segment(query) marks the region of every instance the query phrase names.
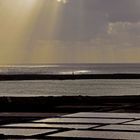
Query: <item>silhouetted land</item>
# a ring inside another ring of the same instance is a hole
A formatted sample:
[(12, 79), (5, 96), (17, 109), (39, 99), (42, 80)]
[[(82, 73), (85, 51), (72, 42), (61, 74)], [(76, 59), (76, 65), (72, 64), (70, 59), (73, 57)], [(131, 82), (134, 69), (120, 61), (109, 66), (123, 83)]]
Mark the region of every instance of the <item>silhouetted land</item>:
[(0, 112), (54, 112), (58, 113), (63, 112), (67, 113), (71, 112), (75, 112), (82, 111), (80, 112), (94, 111), (101, 112), (105, 111), (122, 112), (140, 112), (140, 96), (101, 96), (97, 97), (91, 96), (58, 96), (56, 97), (50, 96), (48, 97), (0, 97), (0, 103), (1, 109), (0, 107)]
[(78, 74), (72, 75), (68, 74), (67, 76), (67, 74), (63, 75), (57, 74), (7, 74), (3, 75), (4, 74), (0, 75), (0, 80), (69, 80), (84, 79), (140, 79), (140, 74)]

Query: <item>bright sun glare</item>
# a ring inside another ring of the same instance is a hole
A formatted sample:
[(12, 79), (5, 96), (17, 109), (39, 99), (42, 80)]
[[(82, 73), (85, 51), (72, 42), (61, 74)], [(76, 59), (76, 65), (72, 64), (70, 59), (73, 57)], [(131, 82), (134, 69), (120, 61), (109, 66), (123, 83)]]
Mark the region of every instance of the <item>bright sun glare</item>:
[(67, 4), (67, 0), (57, 0), (57, 2), (61, 2), (65, 4), (66, 2)]

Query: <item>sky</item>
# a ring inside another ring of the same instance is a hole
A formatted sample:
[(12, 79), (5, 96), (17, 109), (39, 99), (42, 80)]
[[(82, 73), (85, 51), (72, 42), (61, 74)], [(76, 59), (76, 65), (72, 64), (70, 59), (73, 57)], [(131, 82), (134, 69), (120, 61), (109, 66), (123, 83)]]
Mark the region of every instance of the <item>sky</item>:
[(37, 64), (60, 63), (140, 63), (140, 0), (0, 0), (0, 64)]

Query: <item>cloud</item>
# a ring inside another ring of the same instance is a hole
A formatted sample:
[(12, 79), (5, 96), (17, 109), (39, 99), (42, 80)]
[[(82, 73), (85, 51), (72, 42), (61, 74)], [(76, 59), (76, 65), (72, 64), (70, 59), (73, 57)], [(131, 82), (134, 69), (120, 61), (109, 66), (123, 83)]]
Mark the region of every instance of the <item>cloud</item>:
[[(140, 4), (139, 0), (85, 0), (69, 0), (67, 4), (59, 7), (56, 7), (60, 9), (55, 9), (54, 5), (54, 1), (50, 0), (46, 1), (47, 0), (42, 0), (43, 5), (31, 31), (30, 35), (27, 37), (32, 38), (32, 40), (52, 40), (73, 41), (85, 41), (93, 39), (91, 38), (96, 38), (97, 36), (105, 31), (109, 23), (122, 22), (126, 22), (131, 23), (140, 22)], [(33, 45), (31, 44), (29, 43), (29, 45)]]
[(54, 9), (54, 5), (48, 5), (49, 3), (45, 0), (44, 3), (38, 15), (38, 17), (34, 23), (32, 28), (27, 36), (29, 40), (26, 44), (26, 48), (32, 46), (34, 51), (34, 55), (32, 60), (36, 62), (44, 62), (77, 63), (84, 63), (95, 62), (99, 63), (120, 62), (140, 62), (140, 58), (139, 54), (140, 50), (140, 4), (139, 0), (69, 0), (67, 4), (59, 7), (61, 9)]
[(136, 22), (140, 21), (140, 1), (138, 0), (81, 0), (84, 2), (85, 6), (86, 9), (92, 12), (99, 11), (105, 13), (109, 14), (108, 15), (108, 18), (110, 22)]
[(135, 48), (139, 48), (140, 43), (139, 39), (140, 41), (140, 22), (136, 23), (124, 22), (117, 22), (113, 23), (108, 23), (108, 27), (106, 31), (95, 38), (94, 37), (91, 41), (92, 46), (95, 46), (101, 48), (107, 48), (111, 47), (113, 49), (125, 49), (130, 48), (134, 49)]
[(103, 32), (107, 24), (107, 18), (108, 18), (106, 13), (98, 11), (94, 12), (87, 9), (79, 5), (83, 2), (79, 0), (75, 1), (69, 1), (67, 5), (61, 6), (57, 6), (53, 5), (47, 1), (41, 1), (44, 3), (36, 20), (36, 22), (34, 22), (34, 24), (33, 28), (31, 28), (30, 34), (27, 36), (33, 40), (54, 40), (73, 41), (77, 41), (88, 40), (96, 36), (99, 32)]

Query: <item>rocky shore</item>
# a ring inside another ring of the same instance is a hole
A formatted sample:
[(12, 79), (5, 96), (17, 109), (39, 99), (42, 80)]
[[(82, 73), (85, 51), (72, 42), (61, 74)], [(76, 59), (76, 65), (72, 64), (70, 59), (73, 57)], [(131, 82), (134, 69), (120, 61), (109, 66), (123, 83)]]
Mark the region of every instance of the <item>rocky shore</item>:
[(0, 80), (28, 80), (68, 80), (85, 79), (140, 79), (140, 74), (131, 73), (126, 74), (120, 73), (122, 74), (1, 74), (0, 76)]

